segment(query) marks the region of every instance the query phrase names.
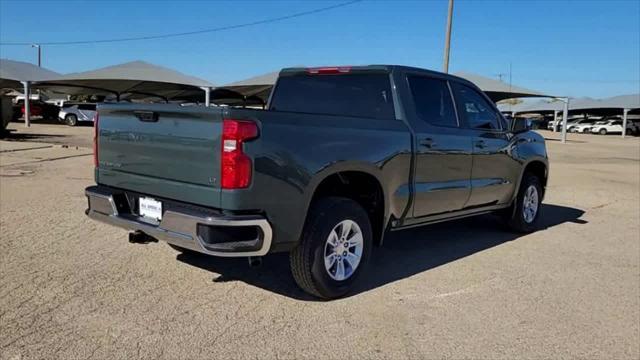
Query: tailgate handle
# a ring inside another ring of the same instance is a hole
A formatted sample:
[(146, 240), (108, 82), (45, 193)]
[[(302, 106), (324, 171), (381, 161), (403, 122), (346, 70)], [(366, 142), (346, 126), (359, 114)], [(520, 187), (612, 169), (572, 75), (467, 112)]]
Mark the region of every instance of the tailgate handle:
[(134, 111), (134, 115), (141, 121), (148, 122), (157, 122), (159, 117), (157, 113), (152, 111)]

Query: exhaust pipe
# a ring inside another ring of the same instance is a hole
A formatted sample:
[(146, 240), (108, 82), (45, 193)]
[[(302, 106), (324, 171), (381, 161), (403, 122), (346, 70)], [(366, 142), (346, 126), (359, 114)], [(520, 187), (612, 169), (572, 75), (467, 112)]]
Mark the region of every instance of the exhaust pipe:
[(141, 231), (137, 230), (137, 231), (129, 233), (129, 237), (128, 241), (131, 243), (142, 244), (147, 244), (153, 242), (158, 242), (158, 240), (148, 235)]
[(261, 266), (262, 264), (262, 257), (248, 257), (249, 266), (253, 268), (256, 268)]

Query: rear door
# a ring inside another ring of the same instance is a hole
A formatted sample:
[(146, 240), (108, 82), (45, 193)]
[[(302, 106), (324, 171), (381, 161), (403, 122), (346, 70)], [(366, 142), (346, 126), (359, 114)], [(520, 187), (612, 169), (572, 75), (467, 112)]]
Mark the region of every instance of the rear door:
[(474, 88), (453, 81), (451, 85), (454, 93), (459, 116), (472, 134), (473, 156), (473, 165), (471, 175), (471, 195), (465, 207), (473, 207), (505, 203), (510, 199), (515, 186), (516, 180), (519, 175), (520, 164), (511, 156), (511, 142), (512, 134), (506, 129), (506, 125), (499, 113), (486, 97)]
[(408, 73), (406, 79), (410, 91), (409, 116), (416, 138), (416, 167), (414, 181), (415, 193), (413, 211), (414, 218), (463, 209), (470, 194), (470, 181), (472, 164), (471, 139), (469, 132), (460, 126), (449, 86), (446, 80), (419, 73)]

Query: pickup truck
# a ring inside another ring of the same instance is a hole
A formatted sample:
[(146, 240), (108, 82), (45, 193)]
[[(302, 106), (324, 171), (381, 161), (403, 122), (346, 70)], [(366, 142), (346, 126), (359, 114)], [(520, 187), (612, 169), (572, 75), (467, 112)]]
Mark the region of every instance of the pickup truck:
[(179, 251), (194, 251), (215, 256), (247, 257), (254, 260), (272, 252), (289, 252), (292, 274), (299, 287), (317, 297), (328, 299), (345, 296), (368, 265), (373, 247), (381, 245), (387, 232), (496, 211), (510, 228), (524, 233), (535, 230), (548, 177), (548, 160), (543, 137), (517, 122), (508, 123), (485, 93), (468, 81), (446, 74), (405, 66), (375, 65), (351, 67), (289, 68), (281, 71), (265, 110), (224, 107), (184, 107), (168, 104), (100, 104), (94, 126), (95, 185), (86, 189), (88, 217), (130, 230), (130, 242), (164, 240)]

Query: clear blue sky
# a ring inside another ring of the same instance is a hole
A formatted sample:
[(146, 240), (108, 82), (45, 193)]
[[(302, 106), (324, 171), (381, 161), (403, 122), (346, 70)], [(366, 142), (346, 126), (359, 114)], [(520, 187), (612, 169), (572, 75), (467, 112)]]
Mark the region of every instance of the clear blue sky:
[[(443, 1), (366, 1), (326, 12), (254, 27), (169, 39), (93, 45), (46, 46), (43, 51), (43, 66), (62, 73), (82, 71), (139, 59), (165, 66), (221, 84), (293, 65), (316, 65), (388, 63), (410, 65), (441, 70), (447, 2)], [(507, 74), (512, 63), (514, 84), (560, 95), (601, 97), (640, 92), (640, 1), (455, 1), (450, 71), (464, 70), (492, 77), (500, 73)], [(260, 20), (340, 3), (342, 1), (157, 1), (105, 1), (97, 2), (0, 0), (0, 42), (34, 42), (99, 39), (149, 35), (195, 30)], [(35, 50), (25, 46), (0, 46), (0, 57), (35, 62)]]

